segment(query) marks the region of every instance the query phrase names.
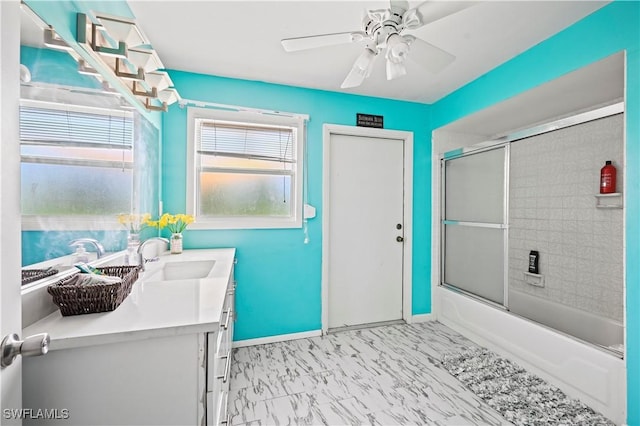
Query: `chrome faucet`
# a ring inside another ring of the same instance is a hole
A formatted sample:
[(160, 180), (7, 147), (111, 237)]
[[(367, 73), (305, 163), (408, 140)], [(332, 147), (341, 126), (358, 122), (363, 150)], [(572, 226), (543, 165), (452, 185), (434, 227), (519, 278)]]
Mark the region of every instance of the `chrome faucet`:
[(80, 238), (72, 240), (69, 244), (69, 247), (78, 244), (87, 244), (85, 243), (91, 244), (96, 248), (97, 258), (99, 259), (103, 256), (105, 255), (105, 251), (104, 247), (98, 240), (90, 238)]
[(145, 263), (149, 261), (157, 260), (157, 257), (152, 259), (144, 259), (143, 253), (145, 246), (149, 243), (155, 241), (161, 241), (169, 245), (169, 240), (165, 238), (161, 237), (153, 237), (146, 240), (139, 245), (137, 250), (139, 262), (138, 262), (141, 267), (140, 271), (145, 271)]

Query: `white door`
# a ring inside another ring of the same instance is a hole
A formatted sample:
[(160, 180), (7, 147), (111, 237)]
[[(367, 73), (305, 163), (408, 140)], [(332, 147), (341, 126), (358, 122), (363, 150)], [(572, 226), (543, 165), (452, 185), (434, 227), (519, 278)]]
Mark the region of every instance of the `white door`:
[[(20, 229), (19, 141), (18, 122), (19, 78), (20, 3), (16, 0), (11, 1), (0, 1), (0, 169), (0, 341), (6, 335), (15, 333), (21, 336), (20, 261), (21, 254)], [(11, 424), (20, 422), (6, 413), (4, 409), (21, 409), (21, 356), (12, 365), (0, 369), (0, 424)]]
[(334, 328), (402, 319), (403, 263), (403, 207), (404, 141), (364, 136), (330, 134), (328, 164), (324, 166), (329, 169), (328, 205), (329, 209), (328, 224), (328, 328)]

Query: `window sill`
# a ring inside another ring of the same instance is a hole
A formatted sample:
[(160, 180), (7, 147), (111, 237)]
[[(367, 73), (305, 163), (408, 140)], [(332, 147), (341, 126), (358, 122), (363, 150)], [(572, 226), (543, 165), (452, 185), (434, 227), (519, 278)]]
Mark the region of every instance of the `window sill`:
[(189, 230), (229, 230), (234, 229), (238, 230), (251, 229), (281, 229), (302, 228), (302, 220), (299, 218), (242, 218), (238, 217), (220, 218), (196, 218), (195, 222), (189, 225)]

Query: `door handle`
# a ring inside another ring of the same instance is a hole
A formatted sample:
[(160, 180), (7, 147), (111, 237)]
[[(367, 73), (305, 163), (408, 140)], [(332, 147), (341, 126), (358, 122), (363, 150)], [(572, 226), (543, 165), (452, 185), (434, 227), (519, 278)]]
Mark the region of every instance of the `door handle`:
[(402, 236), (397, 236), (396, 239), (397, 242), (403, 242), (404, 240)]
[(5, 337), (0, 345), (1, 356), (0, 363), (1, 367), (6, 367), (12, 364), (18, 354), (24, 357), (45, 355), (49, 351), (50, 337), (48, 333), (42, 333), (27, 337), (23, 340), (19, 340), (19, 336), (16, 334), (10, 334)]

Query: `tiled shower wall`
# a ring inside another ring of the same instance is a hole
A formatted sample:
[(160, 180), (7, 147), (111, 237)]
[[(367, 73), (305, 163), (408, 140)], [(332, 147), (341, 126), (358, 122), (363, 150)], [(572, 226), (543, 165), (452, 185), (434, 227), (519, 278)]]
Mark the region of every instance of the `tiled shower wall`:
[[(624, 174), (623, 113), (517, 141), (511, 144), (509, 222), (509, 290), (517, 290), (621, 322), (623, 318), (623, 209), (596, 209), (596, 196), (599, 192), (600, 170), (608, 159), (617, 167), (617, 192), (623, 192)], [(543, 289), (526, 283), (523, 272), (528, 271), (528, 257), (531, 250), (539, 250), (539, 269), (545, 280)]]

